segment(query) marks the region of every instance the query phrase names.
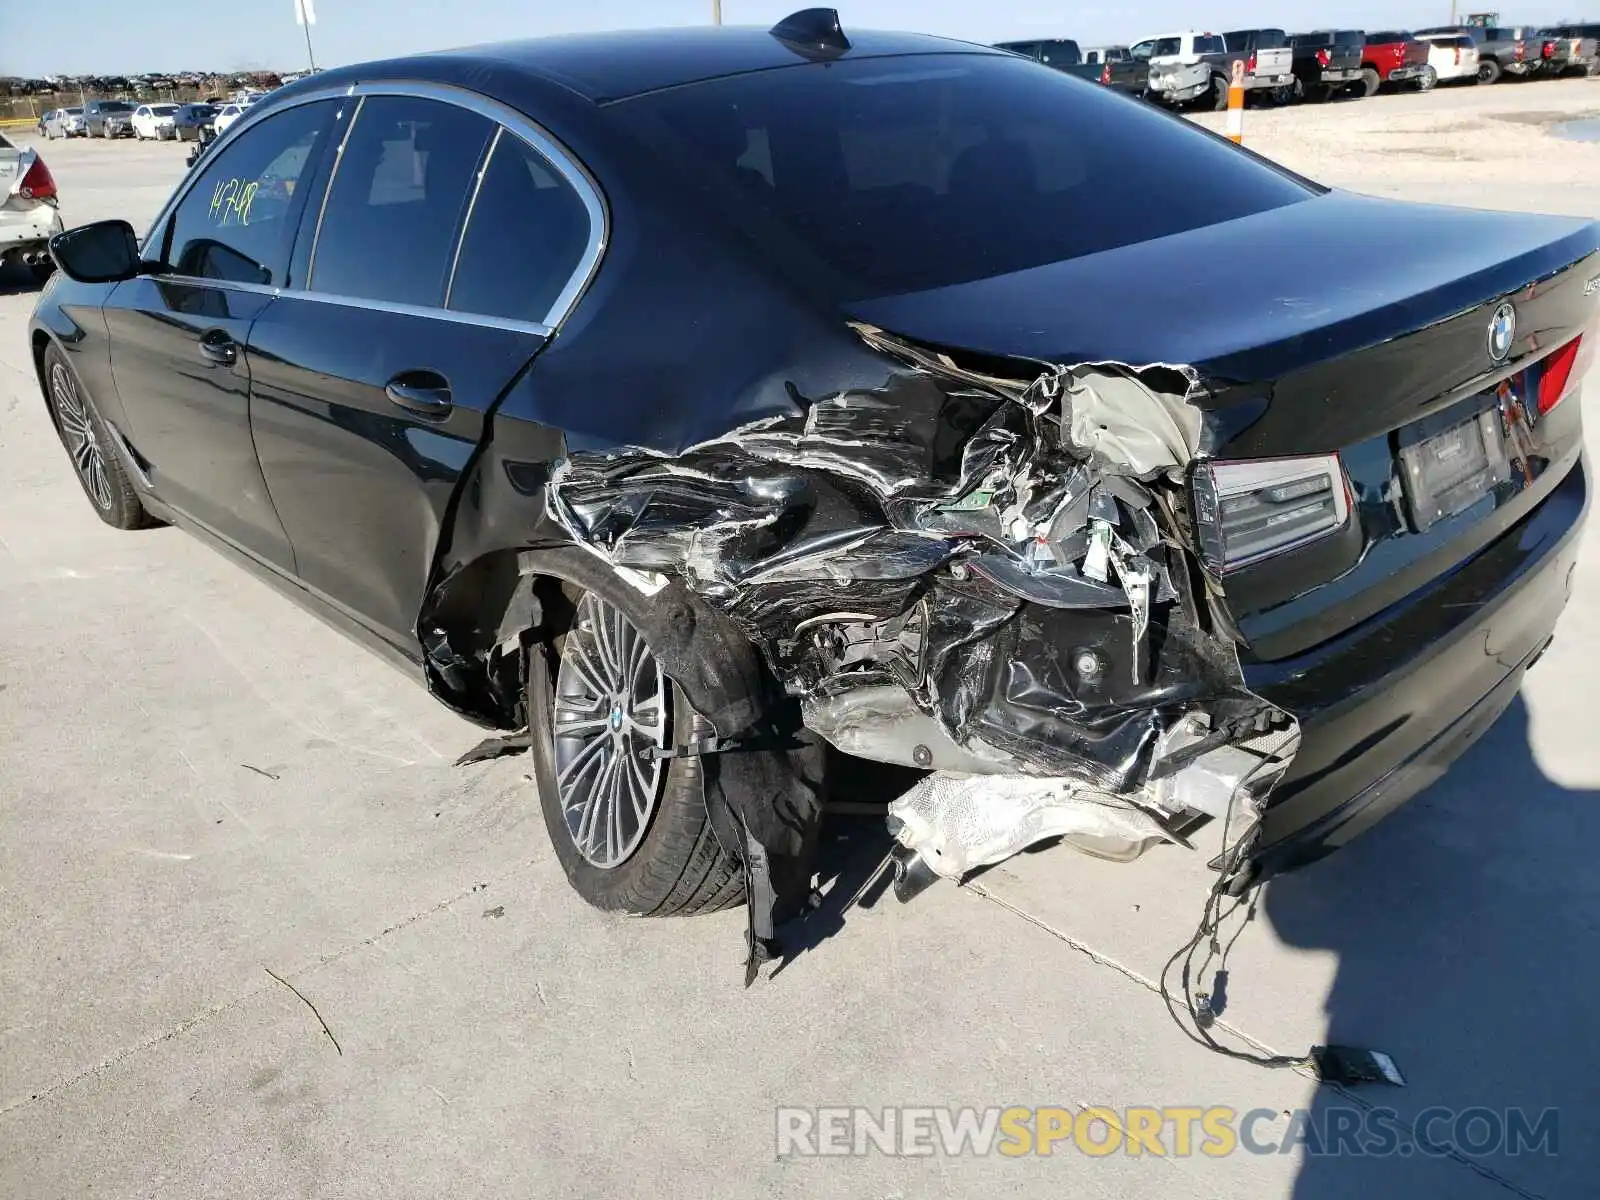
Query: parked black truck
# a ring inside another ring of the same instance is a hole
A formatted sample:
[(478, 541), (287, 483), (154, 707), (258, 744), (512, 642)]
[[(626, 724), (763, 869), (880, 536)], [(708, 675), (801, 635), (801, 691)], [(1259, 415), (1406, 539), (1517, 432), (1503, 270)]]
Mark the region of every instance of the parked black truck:
[(1291, 42), (1293, 52), (1294, 96), (1295, 100), (1326, 101), (1361, 77), (1363, 56), (1366, 39), (1364, 32), (1349, 30), (1325, 30), (1292, 35)]
[(1141, 96), (1147, 91), (1150, 67), (1147, 59), (1135, 59), (1122, 47), (1098, 47), (1088, 59), (1073, 39), (1041, 39), (995, 43), (996, 47), (1016, 53), (1069, 75), (1073, 75), (1125, 93)]

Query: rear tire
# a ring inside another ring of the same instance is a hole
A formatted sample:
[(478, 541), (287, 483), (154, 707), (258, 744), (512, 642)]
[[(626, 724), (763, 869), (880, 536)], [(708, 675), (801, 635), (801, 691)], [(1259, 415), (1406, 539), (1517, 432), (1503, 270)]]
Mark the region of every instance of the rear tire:
[(1226, 111), (1229, 106), (1229, 98), (1230, 84), (1228, 79), (1221, 75), (1213, 75), (1212, 80), (1212, 105), (1213, 111)]
[(1481, 85), (1492, 84), (1498, 81), (1502, 77), (1503, 69), (1495, 59), (1481, 59), (1478, 68), (1477, 82)]
[[(553, 661), (535, 647), (529, 660), (527, 706), (535, 780), (547, 830), (570, 885), (595, 908), (644, 916), (690, 915), (724, 909), (744, 899), (743, 868), (720, 846), (710, 819), (705, 796), (705, 765), (697, 755), (648, 762), (636, 757), (647, 741), (680, 748), (712, 733), (711, 725), (692, 708), (680, 688), (656, 669), (654, 655), (628, 612), (638, 601), (620, 585), (604, 597), (597, 591), (581, 592), (571, 628), (557, 640)], [(608, 660), (632, 664), (636, 653), (651, 664), (644, 677), (656, 680), (653, 708), (646, 696), (635, 709), (637, 670), (627, 665), (613, 672)], [(609, 819), (604, 837), (597, 834), (607, 769), (618, 823), (613, 844)], [(606, 712), (589, 701), (604, 699), (607, 687), (624, 696)], [(638, 797), (650, 796), (643, 819), (637, 819)], [(658, 713), (662, 729), (654, 738), (639, 731), (653, 727)], [(565, 731), (559, 751), (555, 732), (558, 715)], [(635, 716), (648, 710), (652, 718), (640, 724)], [(592, 737), (585, 734), (595, 720), (602, 722)], [(600, 649), (602, 637), (613, 650)]]
[(1436, 70), (1429, 65), (1416, 80), (1416, 91), (1421, 92), (1427, 92), (1433, 90), (1439, 82)]
[(62, 351), (52, 343), (45, 351), (44, 361), (47, 407), (77, 477), (97, 515), (107, 524), (125, 531), (158, 525), (144, 508), (116, 450), (111, 433)]
[(1363, 97), (1368, 98), (1377, 94), (1383, 84), (1378, 72), (1370, 67), (1363, 67), (1361, 72), (1360, 93)]

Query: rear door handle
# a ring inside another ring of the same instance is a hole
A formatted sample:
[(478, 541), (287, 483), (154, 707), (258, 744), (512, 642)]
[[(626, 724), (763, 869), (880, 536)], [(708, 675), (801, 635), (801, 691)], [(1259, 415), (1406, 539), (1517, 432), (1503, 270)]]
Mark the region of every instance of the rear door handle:
[(427, 418), (437, 420), (449, 414), (453, 404), (451, 390), (446, 380), (434, 371), (413, 371), (400, 374), (391, 379), (385, 388), (386, 397), (397, 406)]
[(231, 366), (237, 362), (239, 346), (225, 330), (213, 329), (203, 334), (198, 344), (202, 356), (209, 361), (220, 365)]

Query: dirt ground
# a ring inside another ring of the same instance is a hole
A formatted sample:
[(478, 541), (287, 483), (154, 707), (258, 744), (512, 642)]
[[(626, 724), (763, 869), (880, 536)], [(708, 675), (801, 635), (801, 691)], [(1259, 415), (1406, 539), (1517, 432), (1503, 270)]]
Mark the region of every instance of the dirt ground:
[[(1435, 787), (1328, 861), (1270, 885), (1232, 948), (1225, 1023), (1236, 1043), (1289, 1054), (1326, 1041), (1378, 1047), (1396, 1056), (1409, 1086), (1344, 1092), (1207, 1053), (1171, 1024), (1153, 980), (1194, 927), (1210, 877), (1200, 856), (1167, 847), (1125, 867), (1055, 850), (1021, 856), (963, 889), (942, 883), (904, 908), (889, 900), (830, 924), (778, 978), (741, 988), (742, 913), (668, 922), (618, 920), (585, 908), (566, 887), (518, 759), (457, 770), (450, 761), (480, 737), (413, 684), (177, 530), (116, 533), (94, 519), (44, 413), (24, 337), (35, 289), (9, 276), (0, 294), (0, 1197), (514, 1197), (551, 1195), (1260, 1197), (1487, 1200), (1592, 1195), (1600, 1166), (1590, 1008), (1600, 984), (1600, 740), (1595, 737), (1593, 665), (1600, 661), (1600, 525), (1591, 523), (1558, 639), (1501, 722)], [(1600, 147), (1555, 140), (1553, 123), (1600, 113), (1600, 81), (1467, 88), (1247, 114), (1246, 145), (1328, 184), (1416, 200), (1600, 216)], [(777, 1106), (1219, 1106), (1257, 1114), (1258, 1153), (1087, 1157), (1073, 1148), (1014, 1158), (780, 1158), (774, 1153)], [(1437, 1153), (1407, 1141), (1385, 1157), (1316, 1155), (1292, 1137), (1303, 1109), (1319, 1119), (1383, 1107), (1406, 1123), (1431, 1109), (1559, 1113), (1555, 1153)], [(68, 223), (122, 215), (143, 228), (185, 169), (175, 144), (48, 143)], [(824, 861), (836, 896), (851, 892), (883, 850), (881, 830), (858, 820), (833, 827)], [(1586, 393), (1593, 462), (1599, 380)]]

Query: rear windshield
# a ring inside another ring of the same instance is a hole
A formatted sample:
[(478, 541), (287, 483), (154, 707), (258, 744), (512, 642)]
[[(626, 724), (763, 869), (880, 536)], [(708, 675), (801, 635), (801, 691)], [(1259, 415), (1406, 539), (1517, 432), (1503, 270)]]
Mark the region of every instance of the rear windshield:
[(178, 106), (174, 104), (162, 104), (151, 106), (150, 110), (153, 115), (164, 116), (173, 114), (178, 111)]
[(75, 106), (62, 110), (65, 114), (72, 115), (81, 115), (83, 110), (80, 106)]
[(611, 107), (618, 119), (697, 184), (709, 174), (744, 229), (766, 252), (782, 253), (775, 240), (821, 266), (841, 302), (925, 290), (1088, 255), (1265, 211), (1319, 195), (1316, 188), (1244, 154), (1185, 123), (1095, 86), (1008, 56), (954, 54), (839, 61), (749, 73), (638, 96)]
[(100, 111), (105, 112), (125, 112), (132, 111), (134, 106), (128, 103), (111, 101), (112, 102), (103, 102), (100, 106)]
[(1283, 48), (1289, 45), (1285, 31), (1274, 29), (1229, 32), (1224, 35), (1228, 50), (1241, 50), (1253, 48), (1260, 50)]

